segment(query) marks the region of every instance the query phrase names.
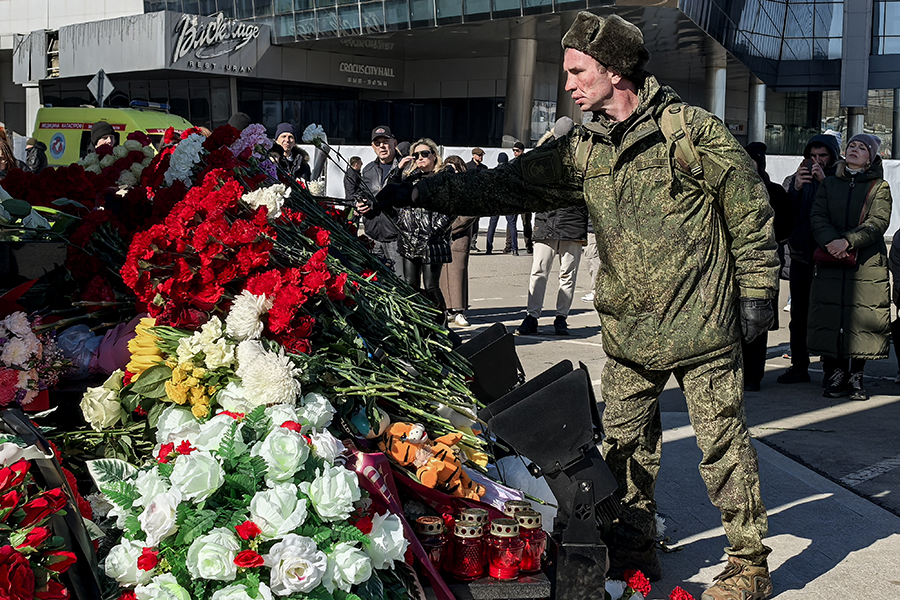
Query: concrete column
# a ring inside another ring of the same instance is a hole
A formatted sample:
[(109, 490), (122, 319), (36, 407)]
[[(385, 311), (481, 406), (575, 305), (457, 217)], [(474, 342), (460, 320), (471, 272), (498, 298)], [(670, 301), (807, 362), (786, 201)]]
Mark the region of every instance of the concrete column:
[(239, 111), (238, 106), (238, 99), (237, 78), (232, 75), (229, 79), (230, 105), (231, 111), (230, 116), (233, 115)]
[[(567, 116), (573, 119), (577, 123), (582, 123), (582, 112), (580, 108), (572, 99), (571, 94), (565, 90), (567, 75), (562, 69), (562, 64), (565, 52), (560, 47), (560, 68), (558, 78), (556, 116), (557, 119), (563, 116)], [(559, 40), (563, 37), (574, 22), (578, 12), (571, 11), (560, 13), (560, 33)]]
[(512, 19), (510, 26), (510, 35), (506, 87), (505, 113), (503, 130), (504, 140), (503, 145), (511, 147), (515, 140), (520, 140), (527, 144), (530, 143), (535, 78), (537, 43), (537, 17), (532, 17)]
[(750, 93), (748, 109), (748, 143), (757, 142), (765, 142), (766, 118), (766, 85), (754, 75), (750, 75)]
[(893, 118), (891, 154), (891, 158), (900, 158), (900, 89), (895, 89), (893, 97)]
[(847, 135), (846, 140), (848, 140), (856, 134), (864, 133), (864, 125), (865, 109), (861, 107), (848, 107), (847, 130)]
[(706, 108), (711, 112), (724, 121), (725, 117), (725, 111), (727, 63), (726, 50), (717, 42), (711, 38), (706, 43)]
[(26, 109), (26, 122), (25, 122), (27, 137), (31, 137), (38, 110), (41, 106), (40, 95), (40, 88), (36, 85), (26, 85), (25, 87)]

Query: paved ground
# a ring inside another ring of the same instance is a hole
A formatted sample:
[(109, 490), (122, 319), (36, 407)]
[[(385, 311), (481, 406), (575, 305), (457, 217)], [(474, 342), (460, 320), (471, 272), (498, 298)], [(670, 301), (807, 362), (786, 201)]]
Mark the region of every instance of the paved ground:
[[(774, 380), (790, 363), (781, 356), (788, 352), (788, 313), (780, 311), (781, 329), (770, 333), (767, 372), (760, 392), (746, 394), (747, 418), (759, 453), (763, 496), (770, 515), (770, 564), (779, 600), (863, 597), (869, 600), (900, 598), (900, 435), (900, 384), (892, 383), (898, 367), (894, 358), (867, 364), (866, 386), (873, 398), (863, 403), (822, 397), (820, 364), (813, 363), (813, 383), (782, 386)], [(665, 598), (674, 585), (680, 585), (697, 597), (719, 571), (727, 543), (716, 510), (710, 505), (697, 469), (700, 457), (686, 413), (684, 398), (673, 377), (662, 397), (664, 436), (663, 464), (657, 489), (659, 508), (667, 523), (669, 544), (675, 551), (662, 556), (665, 579), (655, 586), (650, 598)], [(538, 336), (516, 337), (517, 351), (529, 378), (564, 359), (586, 363), (600, 399), (599, 378), (605, 360), (598, 318), (591, 306), (578, 300), (588, 289), (585, 267), (569, 319), (571, 337), (553, 336), (556, 283), (552, 274)], [(457, 330), (466, 338), (499, 321), (514, 329), (522, 320), (532, 257), (523, 252), (521, 256), (473, 254), (470, 264), (470, 311), (466, 314), (473, 326)], [(782, 296), (782, 307), (787, 299), (786, 284)]]

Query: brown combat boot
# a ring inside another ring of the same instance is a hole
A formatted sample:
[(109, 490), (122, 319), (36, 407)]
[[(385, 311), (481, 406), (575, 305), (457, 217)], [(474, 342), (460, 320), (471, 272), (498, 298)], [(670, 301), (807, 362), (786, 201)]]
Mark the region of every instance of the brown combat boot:
[(771, 578), (767, 567), (749, 565), (734, 557), (729, 557), (727, 566), (724, 571), (715, 577), (716, 583), (703, 593), (700, 600), (765, 600), (773, 594), (773, 588)]

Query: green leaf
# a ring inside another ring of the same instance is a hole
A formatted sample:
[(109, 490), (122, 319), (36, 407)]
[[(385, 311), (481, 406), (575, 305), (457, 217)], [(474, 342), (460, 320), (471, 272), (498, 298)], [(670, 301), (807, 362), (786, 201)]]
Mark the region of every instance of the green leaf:
[(108, 459), (91, 460), (86, 462), (88, 470), (98, 489), (116, 482), (132, 479), (137, 473), (137, 469), (123, 460), (106, 458)]
[(240, 424), (236, 419), (231, 425), (228, 430), (223, 436), (219, 445), (218, 454), (226, 460), (231, 460), (236, 458), (237, 453), (235, 445), (235, 440), (238, 428)]
[(357, 588), (357, 593), (362, 600), (384, 600), (384, 586), (377, 572), (373, 571), (371, 577)]
[(158, 469), (161, 476), (167, 479), (170, 478), (172, 473), (174, 469), (174, 464), (170, 462), (171, 463), (162, 463), (158, 465)]
[(52, 200), (52, 204), (60, 206), (72, 205), (86, 210), (86, 207), (82, 204), (76, 201), (66, 198), (60, 198), (53, 201)]
[(32, 209), (31, 205), (27, 201), (16, 199), (8, 199), (2, 202), (2, 205), (7, 212), (13, 217), (19, 218), (23, 218), (29, 215)]
[(161, 414), (166, 407), (168, 403), (159, 402), (155, 402), (148, 412), (148, 424), (151, 428), (156, 429)]
[(216, 512), (211, 510), (199, 509), (186, 517), (183, 524), (179, 528), (178, 535), (175, 543), (178, 545), (188, 545), (195, 539), (209, 532), (214, 525), (217, 517)]
[(165, 382), (171, 378), (173, 370), (164, 364), (158, 364), (148, 369), (141, 374), (139, 379), (131, 385), (130, 391), (137, 394), (148, 397), (159, 398), (165, 397)]

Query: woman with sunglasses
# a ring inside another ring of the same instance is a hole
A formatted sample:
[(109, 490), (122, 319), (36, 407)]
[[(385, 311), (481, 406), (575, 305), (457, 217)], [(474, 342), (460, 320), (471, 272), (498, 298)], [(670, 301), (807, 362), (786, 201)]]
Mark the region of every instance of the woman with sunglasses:
[[(450, 236), (452, 217), (415, 207), (397, 208), (397, 225), (399, 232), (399, 250), (403, 260), (403, 275), (407, 283), (417, 289), (424, 290), (425, 296), (432, 300), (442, 311), (442, 323), (446, 318), (446, 303), (440, 288), (440, 276), (443, 264), (451, 262)], [(413, 181), (430, 176), (441, 170), (442, 162), (436, 143), (430, 139), (424, 138), (411, 145), (411, 154), (400, 161), (401, 181)]]

